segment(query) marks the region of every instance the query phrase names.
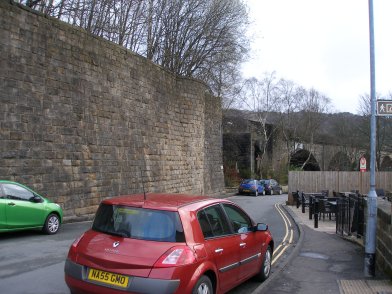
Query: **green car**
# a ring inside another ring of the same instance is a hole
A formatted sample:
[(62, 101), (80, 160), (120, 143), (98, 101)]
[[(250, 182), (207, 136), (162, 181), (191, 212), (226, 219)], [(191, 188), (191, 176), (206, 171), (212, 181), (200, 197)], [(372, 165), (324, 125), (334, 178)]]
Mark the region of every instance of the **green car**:
[(15, 182), (0, 180), (0, 232), (5, 232), (30, 229), (42, 229), (42, 231), (48, 234), (53, 234), (57, 233), (60, 227), (63, 215), (62, 208), (58, 205), (45, 198), (23, 185)]

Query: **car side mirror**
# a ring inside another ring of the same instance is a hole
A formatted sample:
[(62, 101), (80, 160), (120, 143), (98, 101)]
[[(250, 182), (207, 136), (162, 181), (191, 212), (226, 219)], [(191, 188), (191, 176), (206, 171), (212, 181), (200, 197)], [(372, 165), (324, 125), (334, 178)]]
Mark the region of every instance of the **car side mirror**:
[(268, 225), (263, 223), (258, 223), (257, 226), (257, 231), (267, 231), (268, 229)]
[(31, 199), (30, 197), (31, 202), (37, 203), (41, 203), (42, 202), (42, 198), (36, 195), (34, 195)]

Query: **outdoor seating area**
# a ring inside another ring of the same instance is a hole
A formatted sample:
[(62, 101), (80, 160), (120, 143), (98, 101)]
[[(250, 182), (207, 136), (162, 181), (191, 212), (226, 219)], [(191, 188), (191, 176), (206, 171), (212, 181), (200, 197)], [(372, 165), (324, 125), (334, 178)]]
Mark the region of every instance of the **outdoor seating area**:
[(302, 192), (298, 191), (292, 192), (293, 199), (297, 209), (301, 209), (302, 214), (308, 213), (309, 220), (313, 220), (314, 224), (314, 228), (318, 228), (319, 221), (328, 222), (336, 222), (336, 233), (348, 235), (356, 234), (358, 237), (363, 236), (364, 224), (364, 210), (366, 198), (366, 195), (359, 194), (358, 191), (340, 192), (332, 191), (332, 196), (328, 195), (330, 194), (328, 190), (323, 190), (319, 192)]

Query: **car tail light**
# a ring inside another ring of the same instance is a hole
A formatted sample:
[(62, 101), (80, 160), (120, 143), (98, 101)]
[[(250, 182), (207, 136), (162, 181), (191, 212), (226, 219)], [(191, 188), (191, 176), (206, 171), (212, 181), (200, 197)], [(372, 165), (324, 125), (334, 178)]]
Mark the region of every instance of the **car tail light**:
[(167, 267), (180, 266), (193, 263), (196, 261), (196, 257), (194, 252), (187, 246), (183, 245), (185, 246), (177, 246), (173, 247), (164, 253), (157, 261), (154, 265), (154, 267)]
[(68, 257), (73, 260), (77, 259), (76, 258), (77, 252), (77, 247), (79, 243), (83, 236), (83, 234), (81, 235), (76, 239), (74, 241), (70, 247), (68, 254)]

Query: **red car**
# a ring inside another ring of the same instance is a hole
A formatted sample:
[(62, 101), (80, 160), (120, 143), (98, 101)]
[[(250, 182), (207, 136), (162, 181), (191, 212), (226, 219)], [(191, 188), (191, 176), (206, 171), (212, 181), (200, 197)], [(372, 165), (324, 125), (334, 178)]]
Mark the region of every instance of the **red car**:
[(270, 276), (272, 254), (274, 246), (274, 242), (266, 224), (256, 224), (239, 206), (228, 200), (198, 196), (171, 194), (138, 194), (103, 200), (98, 209), (91, 229), (86, 232), (71, 245), (65, 265), (65, 280), (72, 293), (192, 293), (223, 293), (252, 277), (262, 282)]

